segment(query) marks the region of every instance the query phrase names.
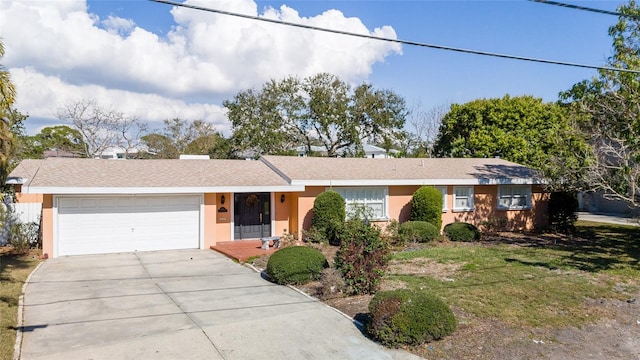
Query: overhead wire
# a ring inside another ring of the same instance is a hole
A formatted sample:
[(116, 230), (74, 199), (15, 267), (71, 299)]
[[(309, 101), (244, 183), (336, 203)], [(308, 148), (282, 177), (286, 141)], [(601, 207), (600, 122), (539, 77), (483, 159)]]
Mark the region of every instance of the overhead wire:
[(356, 37), (379, 41), (389, 42), (421, 47), (471, 54), (485, 56), (508, 59), (573, 67), (640, 74), (640, 70), (635, 70), (585, 64), (521, 56), (490, 52), (433, 44), (414, 41), (380, 37), (367, 34), (362, 34), (327, 28), (279, 20), (215, 9), (194, 5), (175, 2), (168, 0), (148, 0), (153, 2), (160, 3), (202, 11), (214, 13), (275, 24), (294, 27), (323, 32)]
[(640, 20), (640, 16), (631, 15), (622, 13), (617, 11), (612, 11), (594, 8), (577, 5), (560, 2), (547, 0), (527, 0), (529, 1), (544, 4), (552, 5), (577, 10), (587, 11), (597, 13), (622, 17), (628, 18), (636, 20)]

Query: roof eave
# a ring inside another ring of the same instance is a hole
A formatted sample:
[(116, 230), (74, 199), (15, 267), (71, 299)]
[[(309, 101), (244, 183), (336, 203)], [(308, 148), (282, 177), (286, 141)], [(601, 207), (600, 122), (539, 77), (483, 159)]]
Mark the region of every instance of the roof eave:
[(32, 186), (27, 189), (23, 189), (25, 193), (50, 194), (62, 195), (85, 194), (111, 195), (124, 194), (190, 194), (213, 193), (219, 193), (228, 192), (232, 193), (253, 192), (297, 192), (305, 190), (304, 186), (294, 185), (271, 185), (269, 186), (224, 186), (202, 187), (44, 187)]
[(443, 186), (447, 185), (462, 186), (485, 185), (532, 185), (547, 184), (544, 180), (532, 178), (511, 178), (491, 179), (482, 178), (478, 179), (396, 179), (392, 180), (372, 179), (358, 179), (354, 180), (336, 179), (312, 180), (292, 180), (291, 185), (312, 186), (413, 186), (418, 185)]

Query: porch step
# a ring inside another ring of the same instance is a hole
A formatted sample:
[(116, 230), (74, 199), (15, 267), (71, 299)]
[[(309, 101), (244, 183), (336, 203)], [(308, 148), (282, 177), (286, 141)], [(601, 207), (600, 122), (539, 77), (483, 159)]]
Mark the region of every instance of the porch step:
[(252, 257), (271, 254), (279, 249), (273, 248), (273, 241), (270, 241), (269, 248), (268, 250), (261, 249), (262, 242), (259, 240), (238, 240), (234, 241), (229, 241), (219, 242), (209, 248), (239, 262), (245, 262)]

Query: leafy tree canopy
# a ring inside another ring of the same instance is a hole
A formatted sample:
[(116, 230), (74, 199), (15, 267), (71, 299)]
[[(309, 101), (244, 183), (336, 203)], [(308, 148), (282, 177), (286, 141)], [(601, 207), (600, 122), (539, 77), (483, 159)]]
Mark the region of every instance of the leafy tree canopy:
[(178, 158), (180, 154), (209, 155), (215, 158), (228, 158), (232, 156), (232, 151), (229, 145), (229, 140), (216, 131), (212, 124), (202, 120), (198, 120), (190, 121), (178, 118), (164, 120), (164, 127), (161, 133), (153, 133), (145, 135), (141, 139), (142, 143), (147, 145), (149, 158), (174, 159)]
[[(11, 158), (16, 149), (16, 133), (23, 131), (22, 122), (27, 118), (12, 108), (16, 98), (16, 93), (14, 85), (11, 80), (9, 72), (0, 63), (0, 184), (4, 185), (6, 177), (10, 171), (11, 165)], [(3, 43), (0, 40), (0, 59), (4, 56), (5, 52)]]
[[(599, 70), (598, 76), (575, 84), (571, 89), (560, 94), (561, 100), (569, 109), (576, 127), (586, 137), (594, 155), (594, 161), (590, 162), (584, 177), (585, 181), (591, 190), (601, 191), (609, 198), (626, 200), (632, 207), (640, 207), (640, 74), (636, 72), (628, 72), (605, 70)], [(609, 28), (609, 34), (612, 38), (613, 54), (608, 58), (607, 65), (613, 68), (640, 71), (640, 10), (634, 0), (621, 6), (617, 10), (622, 14), (617, 23)]]
[(575, 134), (562, 107), (552, 103), (543, 103), (541, 99), (529, 96), (513, 97), (508, 96), (501, 98), (476, 100), (462, 105), (453, 104), (443, 119), (434, 146), (434, 153), (440, 157), (498, 157), (540, 170), (558, 187), (568, 187), (577, 186), (580, 172), (586, 159), (581, 154), (588, 151), (584, 140)]
[(297, 147), (304, 146), (309, 154), (313, 145), (325, 148), (328, 156), (337, 156), (347, 153), (357, 153), (363, 142), (384, 143), (401, 136), (406, 114), (405, 100), (392, 91), (375, 89), (369, 84), (362, 84), (353, 88), (335, 76), (324, 72), (301, 80), (291, 76), (280, 81), (272, 80), (264, 84), (260, 90), (251, 89), (238, 93), (232, 101), (226, 100), (223, 104), (228, 110), (228, 117), (232, 125), (234, 145), (240, 150), (251, 150), (263, 154), (288, 154)]
[(39, 133), (33, 136), (26, 136), (21, 140), (21, 158), (42, 158), (46, 150), (57, 150), (74, 154), (80, 155), (84, 154), (85, 145), (81, 133), (77, 130), (65, 125), (60, 125), (56, 126), (43, 128)]

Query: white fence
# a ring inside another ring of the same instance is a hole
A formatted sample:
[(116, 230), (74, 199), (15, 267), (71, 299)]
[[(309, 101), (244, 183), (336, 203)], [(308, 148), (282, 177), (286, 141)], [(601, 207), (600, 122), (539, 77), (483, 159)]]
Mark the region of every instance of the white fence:
[[(12, 219), (16, 220), (20, 223), (26, 224), (33, 223), (40, 224), (40, 220), (42, 211), (42, 203), (13, 203), (6, 205), (4, 203), (0, 203), (3, 209), (2, 210), (5, 214), (5, 219)], [(0, 232), (0, 246), (5, 245), (8, 239), (8, 226), (4, 221), (0, 225), (2, 228)], [(14, 216), (7, 216), (12, 212)]]

